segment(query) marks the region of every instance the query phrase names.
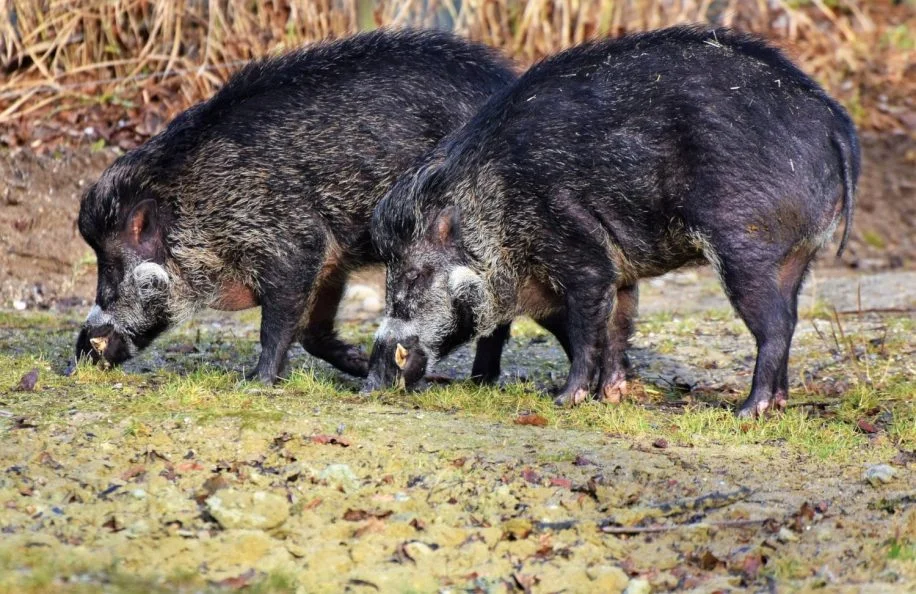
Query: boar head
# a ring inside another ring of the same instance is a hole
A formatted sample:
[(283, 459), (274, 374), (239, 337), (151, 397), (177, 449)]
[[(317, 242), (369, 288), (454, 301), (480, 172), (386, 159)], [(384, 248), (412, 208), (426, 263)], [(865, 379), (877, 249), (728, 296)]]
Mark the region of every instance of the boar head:
[(165, 230), (168, 215), (155, 193), (143, 184), (136, 182), (136, 176), (117, 163), (103, 174), (99, 181), (88, 189), (81, 202), (78, 224), (81, 235), (95, 252), (98, 268), (98, 279), (95, 303), (77, 338), (76, 357), (116, 365), (130, 358), (170, 326), (169, 297), (172, 280), (166, 266)]
[(416, 234), (399, 249), (392, 250), (385, 256), (387, 267), (385, 316), (376, 335), (365, 390), (369, 391), (403, 383), (408, 387), (417, 382), (433, 364), (457, 347), (475, 336), (477, 324), (477, 312), (485, 299), (483, 278), (470, 267), (466, 250), (462, 247), (458, 208), (447, 205), (428, 221), (425, 231)]

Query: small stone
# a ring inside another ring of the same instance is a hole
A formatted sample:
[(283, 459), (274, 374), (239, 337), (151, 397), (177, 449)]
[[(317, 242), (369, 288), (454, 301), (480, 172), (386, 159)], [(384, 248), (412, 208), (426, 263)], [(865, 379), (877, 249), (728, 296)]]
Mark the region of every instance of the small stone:
[(634, 578), (629, 581), (623, 594), (651, 594), (651, 586), (647, 580), (643, 578)]
[(289, 508), (286, 498), (273, 493), (260, 491), (251, 493), (230, 488), (219, 491), (205, 501), (209, 512), (219, 523), (225, 529), (245, 529), (266, 530), (277, 527), (284, 523), (289, 518)]
[(869, 466), (864, 473), (864, 479), (874, 487), (884, 484), (890, 483), (896, 476), (897, 472), (893, 467), (885, 464)]
[(612, 566), (601, 566), (595, 565), (586, 568), (586, 575), (592, 582), (590, 590), (597, 592), (620, 593), (624, 591), (628, 586), (629, 580), (626, 574), (621, 568)]
[(327, 482), (329, 486), (338, 486), (349, 492), (358, 488), (359, 482), (357, 477), (350, 467), (346, 464), (329, 464), (319, 475), (319, 479)]
[(779, 529), (777, 536), (777, 540), (782, 543), (797, 542), (799, 538), (791, 530), (784, 526)]
[(26, 309), (27, 308), (27, 304), (25, 301), (21, 300), (14, 300), (13, 303), (13, 307), (15, 310), (22, 311)]

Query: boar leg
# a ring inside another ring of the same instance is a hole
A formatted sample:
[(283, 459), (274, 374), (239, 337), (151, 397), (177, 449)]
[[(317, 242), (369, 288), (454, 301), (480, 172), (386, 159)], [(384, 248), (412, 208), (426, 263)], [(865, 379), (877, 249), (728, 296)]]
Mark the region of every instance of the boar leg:
[(328, 362), (345, 373), (358, 377), (365, 378), (368, 374), (368, 356), (358, 347), (345, 342), (338, 337), (334, 327), (336, 314), (345, 289), (346, 273), (342, 268), (337, 268), (322, 278), (314, 292), (306, 325), (300, 333), (300, 341), (304, 349), (310, 354)]
[(480, 384), (493, 384), (497, 382), (501, 373), (501, 358), (503, 348), (510, 335), (510, 324), (504, 324), (497, 327), (491, 335), (478, 339), (471, 375), (472, 380)]
[(600, 371), (598, 394), (601, 399), (607, 402), (616, 403), (626, 394), (627, 386), (626, 376), (629, 365), (626, 350), (633, 332), (638, 303), (638, 291), (637, 284), (623, 286), (617, 289), (616, 303), (609, 327), (609, 335), (605, 338)]
[(787, 403), (788, 391), (788, 360), (790, 347), (797, 319), (797, 295), (811, 256), (807, 251), (800, 251), (789, 256), (784, 262), (774, 265), (758, 263), (733, 265), (723, 262), (723, 282), (736, 309), (755, 338), (758, 351), (750, 395), (738, 409), (737, 414), (741, 417), (758, 417), (769, 409), (784, 409)]
[(300, 291), (292, 294), (277, 291), (275, 284), (272, 290), (260, 296), (262, 308), (262, 318), (260, 332), (260, 339), (262, 350), (256, 367), (246, 378), (256, 379), (266, 384), (273, 384), (278, 378), (286, 365), (288, 349), (296, 333), (297, 326), (305, 309), (305, 302)]
[(590, 381), (594, 374), (596, 360), (609, 329), (608, 321), (614, 308), (616, 289), (604, 279), (586, 278), (575, 284), (567, 284), (568, 290), (566, 297), (566, 312), (571, 361), (570, 370), (566, 383), (554, 402), (558, 405), (577, 405), (589, 396)]
[[(510, 335), (510, 325), (506, 324), (498, 327), (491, 335), (478, 340), (475, 357), (472, 369), (472, 379), (476, 382), (482, 384), (493, 384), (499, 379), (501, 372), (501, 362), (502, 350)], [(567, 331), (567, 322), (565, 313), (559, 312), (534, 321), (555, 336), (569, 359), (570, 356), (570, 346)]]

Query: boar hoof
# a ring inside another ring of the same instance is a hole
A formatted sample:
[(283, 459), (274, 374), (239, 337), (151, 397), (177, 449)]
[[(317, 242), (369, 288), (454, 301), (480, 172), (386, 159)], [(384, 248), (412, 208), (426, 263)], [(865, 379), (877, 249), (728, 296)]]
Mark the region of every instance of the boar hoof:
[(617, 382), (606, 384), (602, 389), (601, 396), (603, 401), (609, 403), (616, 404), (620, 402), (627, 392), (627, 380), (622, 380)]
[(788, 403), (788, 395), (783, 390), (779, 390), (774, 394), (773, 401), (774, 410), (783, 411), (787, 409)]
[(589, 394), (588, 390), (585, 388), (578, 388), (572, 395), (566, 394), (562, 394), (555, 399), (554, 402), (557, 406), (575, 406), (585, 401)]
[(746, 419), (757, 418), (762, 418), (766, 415), (768, 411), (775, 413), (784, 411), (787, 406), (787, 397), (784, 391), (777, 391), (771, 399), (754, 400), (750, 398), (741, 405), (737, 412), (737, 417)]

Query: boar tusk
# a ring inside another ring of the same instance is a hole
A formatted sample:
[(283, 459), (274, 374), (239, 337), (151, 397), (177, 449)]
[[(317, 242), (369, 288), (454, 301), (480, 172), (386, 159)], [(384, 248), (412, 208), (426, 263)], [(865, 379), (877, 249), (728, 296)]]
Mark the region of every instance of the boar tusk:
[(103, 355), (108, 343), (108, 339), (104, 337), (96, 337), (90, 339), (90, 343), (92, 347), (99, 355)]
[(408, 350), (399, 343), (398, 343), (396, 347), (395, 356), (395, 362), (398, 367), (403, 370), (406, 366), (408, 355)]

